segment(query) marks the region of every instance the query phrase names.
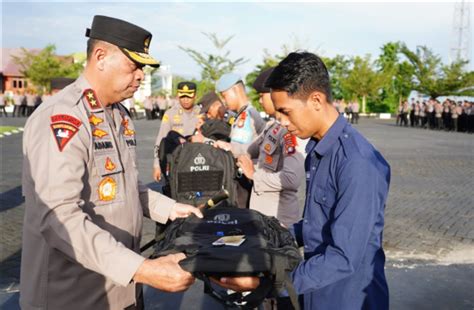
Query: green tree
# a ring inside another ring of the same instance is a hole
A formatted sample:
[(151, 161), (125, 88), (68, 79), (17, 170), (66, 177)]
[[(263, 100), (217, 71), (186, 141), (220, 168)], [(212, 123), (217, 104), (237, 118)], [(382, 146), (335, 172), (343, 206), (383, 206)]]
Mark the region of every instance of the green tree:
[(387, 77), (388, 81), (387, 85), (383, 89), (380, 97), (381, 105), (386, 106), (388, 110), (392, 112), (396, 110), (400, 102), (408, 97), (409, 94), (413, 87), (412, 78), (414, 71), (414, 67), (407, 60), (401, 62), (399, 57), (401, 49), (402, 43), (398, 42), (390, 42), (383, 45), (381, 49), (382, 52), (377, 60), (377, 64), (380, 68), (380, 70)]
[(74, 63), (71, 61), (72, 57), (57, 56), (55, 53), (56, 50), (55, 45), (48, 45), (38, 53), (22, 48), (22, 56), (14, 56), (14, 60), (21, 68), (21, 72), (35, 87), (41, 93), (50, 91), (50, 83), (52, 78), (60, 77), (77, 78), (83, 69), (83, 63)]
[(203, 33), (212, 43), (217, 52), (213, 54), (199, 52), (191, 48), (179, 46), (179, 48), (188, 54), (202, 69), (201, 74), (202, 80), (214, 84), (223, 74), (231, 72), (238, 66), (248, 61), (242, 57), (232, 60), (229, 58), (230, 54), (229, 50), (225, 49), (226, 46), (233, 37), (233, 35), (224, 39), (219, 39), (215, 33)]
[(449, 65), (443, 65), (439, 56), (434, 54), (432, 50), (425, 46), (421, 46), (417, 47), (416, 52), (412, 51), (403, 45), (400, 51), (405, 55), (408, 60), (414, 67), (413, 77), (414, 83), (413, 88), (433, 98), (443, 95), (467, 95), (472, 94), (472, 90), (468, 89), (474, 85), (474, 73), (465, 71), (465, 68), (468, 63), (467, 61), (460, 61), (454, 62)]
[[(352, 59), (352, 67), (347, 77), (342, 79), (341, 84), (347, 93), (359, 99), (360, 98), (362, 102), (362, 106), (361, 109), (364, 114), (367, 110), (367, 99), (375, 99), (380, 93), (385, 85), (387, 84), (388, 76), (381, 72), (374, 70), (374, 64), (371, 60), (369, 54), (363, 58), (358, 56), (357, 56)], [(371, 110), (376, 111), (383, 109), (374, 105)]]
[(262, 111), (263, 109), (260, 104), (259, 99), (259, 95), (253, 87), (251, 87), (260, 73), (265, 70), (278, 65), (278, 64), (284, 57), (277, 55), (273, 56), (269, 53), (267, 49), (264, 49), (263, 63), (257, 65), (254, 70), (247, 75), (245, 79), (246, 85), (250, 86), (249, 87), (248, 95), (253, 105), (258, 111)]
[(333, 99), (341, 100), (342, 99), (350, 99), (350, 95), (344, 87), (343, 84), (343, 80), (347, 78), (350, 72), (349, 68), (351, 64), (351, 60), (347, 57), (343, 55), (336, 55), (334, 58), (324, 57), (322, 59), (326, 66), (330, 77)]

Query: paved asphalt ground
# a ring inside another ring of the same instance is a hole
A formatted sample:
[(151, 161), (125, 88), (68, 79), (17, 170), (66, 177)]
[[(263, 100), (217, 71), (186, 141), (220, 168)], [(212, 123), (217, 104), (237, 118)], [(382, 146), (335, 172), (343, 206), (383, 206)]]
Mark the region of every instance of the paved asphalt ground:
[[(386, 209), (384, 243), (387, 257), (386, 272), (390, 290), (390, 304), (392, 309), (474, 309), (474, 194), (474, 135), (396, 127), (393, 120), (362, 119), (356, 127), (381, 151), (392, 167), (392, 182)], [(24, 204), (21, 195), (21, 133), (0, 138), (1, 163), (0, 192), (0, 309), (18, 309), (18, 285), (21, 248), (21, 228), (23, 224)], [(223, 309), (220, 305), (210, 298), (202, 295), (202, 284), (199, 280), (187, 293), (167, 294), (145, 287), (145, 298), (147, 309)], [(159, 125), (159, 121), (136, 120), (138, 144), (138, 157), (141, 179), (155, 189), (160, 189), (151, 179), (152, 148)], [(25, 119), (0, 118), (0, 125), (24, 126)], [(144, 229), (144, 243), (153, 237), (154, 224), (147, 220)]]

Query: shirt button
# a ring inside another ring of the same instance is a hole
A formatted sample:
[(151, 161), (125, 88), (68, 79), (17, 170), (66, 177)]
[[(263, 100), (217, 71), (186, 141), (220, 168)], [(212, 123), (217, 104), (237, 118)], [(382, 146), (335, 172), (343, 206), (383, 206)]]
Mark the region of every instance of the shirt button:
[(307, 249), (309, 247), (306, 245), (304, 245), (304, 248)]
[(324, 201), (326, 201), (326, 196), (323, 196), (322, 199)]
[(344, 134), (344, 138), (348, 138), (348, 134)]
[(315, 169), (316, 171), (316, 167), (313, 166), (311, 169), (314, 171)]
[(308, 220), (304, 220), (304, 223), (307, 224), (308, 222)]

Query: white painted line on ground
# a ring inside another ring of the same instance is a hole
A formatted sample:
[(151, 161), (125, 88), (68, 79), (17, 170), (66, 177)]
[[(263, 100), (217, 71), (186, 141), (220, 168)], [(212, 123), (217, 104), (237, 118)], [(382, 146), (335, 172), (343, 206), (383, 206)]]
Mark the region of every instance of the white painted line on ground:
[(12, 130), (11, 132), (16, 134), (20, 132), (17, 130)]
[(13, 134), (10, 132), (4, 132), (4, 135), (9, 136)]

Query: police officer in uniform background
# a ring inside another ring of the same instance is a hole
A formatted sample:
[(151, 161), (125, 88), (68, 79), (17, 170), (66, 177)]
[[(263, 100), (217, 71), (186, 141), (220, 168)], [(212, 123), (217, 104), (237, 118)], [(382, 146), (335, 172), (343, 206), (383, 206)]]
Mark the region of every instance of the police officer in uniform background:
[[(288, 227), (299, 221), (300, 215), (297, 192), (301, 182), (304, 178), (304, 157), (297, 149), (296, 137), (287, 131), (275, 118), (275, 111), (270, 94), (270, 89), (263, 85), (274, 68), (271, 68), (264, 71), (258, 76), (253, 85), (260, 96), (260, 102), (264, 110), (271, 118), (267, 123), (263, 132), (250, 146), (247, 151), (249, 155), (240, 155), (237, 162), (247, 177), (253, 181), (253, 185), (250, 200), (250, 208), (261, 212), (266, 215), (275, 217), (283, 224)], [(255, 168), (252, 159), (257, 159)]]
[(155, 143), (154, 150), (153, 179), (158, 182), (161, 178), (162, 173), (159, 161), (159, 147), (162, 139), (166, 137), (170, 131), (175, 131), (184, 136), (189, 136), (193, 134), (199, 121), (200, 108), (198, 106), (194, 105), (196, 97), (196, 84), (191, 82), (180, 82), (177, 86), (177, 95), (179, 99), (179, 105), (173, 107), (165, 112), (160, 127)]
[[(247, 153), (247, 149), (251, 144), (263, 131), (265, 124), (257, 110), (250, 104), (245, 90), (245, 86), (240, 76), (234, 73), (229, 73), (224, 75), (216, 82), (216, 89), (222, 96), (228, 109), (236, 113), (235, 118), (230, 122), (232, 126), (230, 136), (231, 142), (217, 141), (214, 146), (228, 151), (232, 151), (234, 158)], [(248, 208), (250, 200), (250, 192), (252, 185), (247, 178), (241, 177), (237, 187), (237, 203), (240, 208)]]
[(158, 62), (147, 53), (152, 34), (137, 26), (121, 20), (104, 16), (95, 16), (91, 27), (85, 34), (90, 38), (87, 45), (87, 63), (83, 74), (73, 83), (42, 104), (30, 117), (25, 127), (23, 139), (23, 190), (26, 200), (20, 287), (21, 309), (141, 309), (141, 282), (166, 291), (180, 291), (190, 286), (194, 280), (192, 275), (182, 270), (177, 262), (186, 257), (181, 253), (152, 260), (146, 259), (139, 254), (143, 215), (161, 223), (194, 213), (198, 216), (202, 216), (196, 208), (178, 203), (143, 186), (138, 179), (135, 131), (132, 121), (120, 102), (133, 96), (144, 77), (142, 69), (144, 65), (159, 66)]

